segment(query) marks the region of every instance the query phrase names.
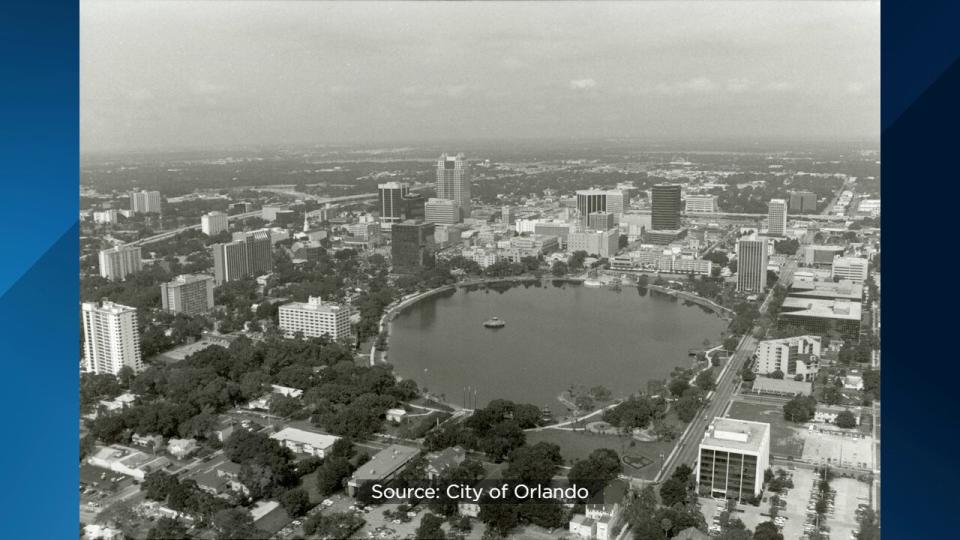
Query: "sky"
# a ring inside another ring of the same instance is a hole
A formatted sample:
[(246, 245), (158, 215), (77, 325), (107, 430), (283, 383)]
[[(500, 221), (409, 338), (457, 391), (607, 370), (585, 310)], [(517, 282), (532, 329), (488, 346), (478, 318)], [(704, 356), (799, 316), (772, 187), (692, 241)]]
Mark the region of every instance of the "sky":
[(331, 144), (527, 138), (601, 138), (878, 139), (880, 131), (880, 5), (878, 1), (824, 2), (456, 2), (82, 2), (81, 6), (80, 73), (81, 150), (172, 149), (238, 145)]

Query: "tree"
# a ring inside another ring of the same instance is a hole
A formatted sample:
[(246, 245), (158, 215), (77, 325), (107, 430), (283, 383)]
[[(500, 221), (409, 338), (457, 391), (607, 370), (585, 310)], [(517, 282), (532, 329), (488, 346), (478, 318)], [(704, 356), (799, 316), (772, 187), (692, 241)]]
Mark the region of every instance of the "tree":
[(672, 506), (678, 503), (682, 504), (686, 503), (687, 497), (687, 487), (685, 483), (674, 477), (670, 477), (660, 486), (660, 498), (665, 506)]
[(839, 427), (844, 429), (848, 429), (855, 428), (857, 424), (856, 418), (852, 411), (848, 410), (839, 412), (835, 420), (835, 424)]
[(505, 537), (509, 531), (519, 525), (519, 505), (509, 501), (485, 499), (481, 500), (480, 507), (479, 519), (495, 532)]
[(575, 485), (579, 487), (586, 487), (592, 495), (604, 489), (609, 482), (618, 477), (621, 470), (620, 458), (614, 450), (608, 449), (596, 449), (586, 459), (575, 462), (568, 473), (567, 477), (571, 485)]
[(147, 540), (168, 540), (179, 539), (188, 540), (192, 537), (188, 533), (187, 529), (178, 520), (167, 517), (160, 517), (155, 526), (151, 528), (146, 536)]
[(767, 521), (759, 524), (756, 527), (753, 536), (754, 540), (784, 540), (783, 535), (778, 530), (776, 525), (771, 521)]
[(690, 386), (686, 378), (682, 377), (679, 377), (674, 379), (670, 382), (669, 387), (670, 393), (675, 397), (679, 397), (685, 393)]
[(695, 379), (695, 385), (705, 392), (708, 392), (714, 390), (716, 386), (715, 378), (711, 369), (707, 369), (700, 372)]
[(769, 374), (769, 378), (776, 379), (783, 380), (785, 375), (784, 372), (778, 369), (774, 371)]
[(326, 496), (334, 493), (340, 490), (343, 486), (342, 481), (351, 474), (352, 470), (349, 461), (342, 457), (331, 457), (326, 459), (322, 466), (316, 472), (316, 477), (317, 489), (321, 495)]
[(219, 511), (213, 516), (213, 523), (214, 527), (218, 532), (218, 539), (262, 539), (268, 537), (265, 533), (257, 529), (254, 525), (253, 517), (248, 510), (241, 508), (231, 508)]
[(734, 336), (726, 338), (723, 342), (723, 346), (725, 350), (731, 353), (735, 351), (739, 343), (739, 339)]
[(563, 461), (559, 447), (555, 444), (544, 442), (540, 442), (531, 446), (522, 446), (514, 450), (510, 455), (510, 463), (503, 475), (504, 478), (516, 482), (530, 485), (541, 484), (547, 484), (552, 480), (557, 468)]
[(562, 261), (554, 261), (551, 267), (551, 272), (553, 276), (558, 277), (562, 277), (568, 273), (568, 267), (566, 263)]
[(304, 515), (311, 507), (309, 496), (305, 489), (299, 487), (287, 491), (282, 494), (280, 498), (280, 503), (290, 516), (296, 518)]
[(784, 416), (786, 420), (798, 423), (802, 423), (809, 422), (814, 416), (817, 404), (815, 399), (811, 396), (797, 396), (792, 399), (783, 406)]
[(420, 525), (416, 531), (415, 536), (416, 540), (442, 540), (446, 537), (441, 527), (444, 522), (444, 519), (433, 514), (429, 513), (425, 513), (421, 520)]

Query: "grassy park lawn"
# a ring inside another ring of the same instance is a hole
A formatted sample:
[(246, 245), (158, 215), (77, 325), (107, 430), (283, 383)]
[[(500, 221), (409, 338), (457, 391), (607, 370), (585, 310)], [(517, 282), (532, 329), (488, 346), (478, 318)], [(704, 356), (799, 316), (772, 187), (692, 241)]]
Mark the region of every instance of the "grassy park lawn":
[(771, 453), (778, 456), (791, 456), (796, 459), (802, 455), (804, 443), (802, 438), (795, 433), (798, 428), (793, 426), (783, 418), (782, 406), (778, 404), (762, 404), (734, 401), (729, 409), (728, 416), (736, 419), (769, 423), (771, 427)]

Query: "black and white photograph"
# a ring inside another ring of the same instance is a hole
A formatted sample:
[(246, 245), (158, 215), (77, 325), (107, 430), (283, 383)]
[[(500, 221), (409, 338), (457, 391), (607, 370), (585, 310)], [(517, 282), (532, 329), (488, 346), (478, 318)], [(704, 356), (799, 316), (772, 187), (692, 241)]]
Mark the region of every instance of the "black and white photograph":
[(85, 0), (79, 4), (79, 353), (61, 361), (79, 370), (79, 538), (89, 540), (347, 539), (534, 540), (878, 540), (880, 536), (881, 231), (880, 1), (127, 1)]

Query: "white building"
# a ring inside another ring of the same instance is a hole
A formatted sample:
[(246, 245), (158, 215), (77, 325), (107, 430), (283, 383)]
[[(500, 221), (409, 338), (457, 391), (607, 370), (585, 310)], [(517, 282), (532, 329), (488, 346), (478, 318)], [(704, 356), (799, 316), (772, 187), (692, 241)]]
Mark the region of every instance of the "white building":
[(436, 198), (429, 198), (424, 205), (424, 222), (451, 225), (461, 221), (459, 205), (453, 200)]
[(107, 302), (100, 304), (93, 302), (81, 303), (84, 338), (84, 358), (86, 371), (99, 374), (106, 373), (117, 375), (122, 367), (129, 366), (137, 373), (142, 369), (140, 337), (138, 330), (137, 312), (135, 308)]
[(114, 209), (109, 209), (102, 211), (97, 211), (93, 212), (93, 219), (95, 223), (102, 224), (110, 224), (117, 223), (119, 214), (118, 210)]
[(130, 210), (136, 213), (161, 213), (161, 196), (159, 191), (145, 191), (133, 192), (130, 193)]
[(771, 199), (768, 205), (768, 231), (771, 236), (783, 236), (786, 230), (788, 206), (786, 200), (782, 199)]
[(718, 212), (717, 197), (716, 195), (687, 195), (685, 198), (685, 212), (689, 214), (702, 213), (714, 213)]
[(754, 365), (754, 372), (765, 375), (778, 371), (782, 372), (786, 378), (794, 378), (798, 375), (802, 376), (804, 381), (811, 381), (815, 378), (819, 368), (819, 361), (821, 354), (821, 338), (813, 335), (803, 335), (794, 337), (761, 341), (757, 347), (756, 355), (757, 359)]
[(762, 491), (765, 470), (770, 467), (770, 424), (717, 417), (708, 427), (699, 446), (696, 475), (700, 492), (717, 497), (737, 498), (741, 500), (758, 496)]
[(214, 307), (214, 277), (207, 275), (180, 275), (170, 282), (161, 284), (161, 303), (164, 310), (174, 313), (181, 313), (192, 316), (208, 312)]
[(271, 435), (270, 438), (279, 441), (286, 447), (296, 453), (307, 454), (315, 457), (324, 458), (327, 452), (339, 438), (335, 436), (321, 433), (294, 428), (286, 427), (280, 431)]
[(209, 236), (215, 236), (228, 229), (229, 226), (227, 214), (218, 211), (214, 211), (201, 216), (201, 229), (203, 233)]
[(119, 246), (99, 251), (99, 263), (100, 275), (105, 278), (114, 281), (122, 281), (130, 274), (138, 272), (142, 269), (141, 250), (140, 246)]
[(289, 337), (301, 331), (304, 337), (313, 338), (327, 335), (334, 340), (350, 336), (350, 311), (348, 307), (333, 303), (324, 303), (320, 297), (310, 297), (306, 303), (296, 302), (284, 305), (279, 308), (279, 326)]
[(619, 232), (616, 228), (604, 231), (592, 231), (572, 232), (568, 234), (567, 251), (571, 252), (580, 251), (586, 251), (588, 255), (596, 255), (602, 258), (614, 257), (619, 249)]
[(455, 156), (444, 154), (437, 160), (436, 171), (436, 193), (438, 198), (454, 201), (458, 210), (458, 218), (455, 222), (460, 222), (464, 218), (469, 217), (471, 213), (471, 179), (470, 166), (462, 153)]
[(835, 256), (833, 260), (832, 269), (832, 277), (857, 282), (863, 282), (867, 279), (869, 268), (869, 262), (866, 258)]
[(168, 452), (179, 459), (183, 459), (197, 450), (198, 446), (197, 442), (193, 439), (188, 439), (170, 438), (166, 447)]

